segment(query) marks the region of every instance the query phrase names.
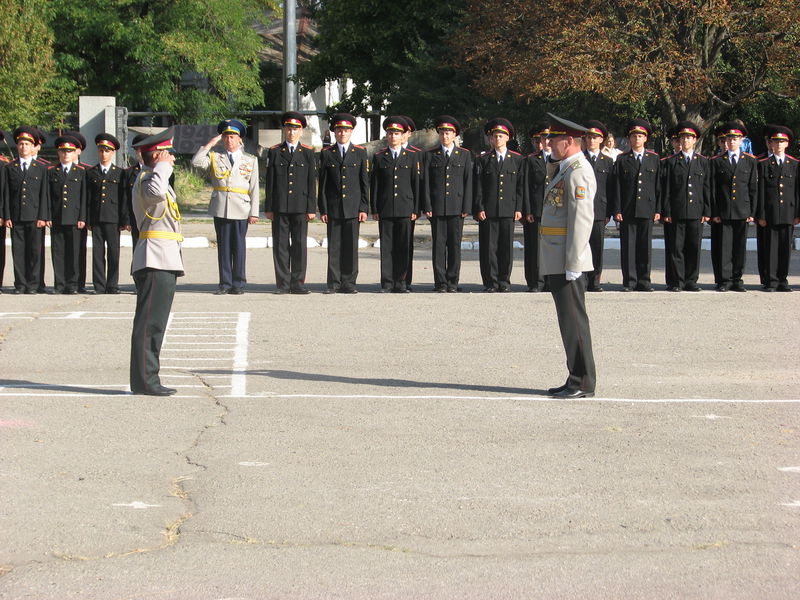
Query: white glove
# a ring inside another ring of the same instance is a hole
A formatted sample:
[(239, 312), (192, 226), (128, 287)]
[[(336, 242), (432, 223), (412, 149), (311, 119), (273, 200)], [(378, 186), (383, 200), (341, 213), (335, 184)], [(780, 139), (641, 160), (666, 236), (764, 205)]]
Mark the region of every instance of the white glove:
[(582, 274), (581, 272), (576, 272), (567, 270), (565, 273), (566, 275), (566, 280), (569, 281), (573, 281), (578, 279)]

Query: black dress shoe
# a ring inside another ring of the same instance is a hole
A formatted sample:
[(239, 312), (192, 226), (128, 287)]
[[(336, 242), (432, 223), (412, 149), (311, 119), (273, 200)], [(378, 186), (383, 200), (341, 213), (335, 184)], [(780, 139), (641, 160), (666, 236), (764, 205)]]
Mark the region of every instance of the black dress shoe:
[(587, 291), (592, 292), (603, 292), (604, 290), (605, 289), (598, 285), (595, 285), (588, 288)]
[(775, 292), (776, 290), (776, 288), (771, 286), (765, 286), (761, 289), (765, 292)]
[(77, 293), (75, 289), (71, 288), (65, 288), (63, 292), (63, 294), (69, 295), (73, 295)]
[(170, 396), (176, 393), (177, 389), (169, 388), (162, 386), (158, 386), (150, 389), (143, 389), (141, 390), (132, 388), (132, 393), (136, 395), (162, 396)]
[[(117, 295), (120, 294), (120, 290), (117, 288), (111, 288), (113, 289), (108, 289), (104, 292), (107, 294)], [(98, 292), (96, 293), (100, 293), (102, 292)]]
[(495, 293), (497, 290), (495, 288), (491, 287), (485, 287), (483, 290), (483, 292), (488, 293)]
[(668, 286), (666, 289), (666, 291), (671, 292), (679, 292), (682, 290), (677, 286)]
[(567, 389), (568, 385), (566, 383), (562, 385), (557, 387), (550, 388), (547, 390), (549, 395), (554, 395), (559, 393)]
[(787, 284), (782, 283), (777, 285), (776, 291), (781, 292), (792, 292), (792, 288)]
[(289, 292), (289, 290), (285, 288), (279, 288), (275, 290), (274, 294), (278, 295), (282, 295), (290, 293)]
[(436, 293), (447, 293), (447, 287), (443, 285), (439, 285), (441, 286), (435, 286), (433, 291)]
[(379, 293), (388, 293), (392, 292), (392, 289), (387, 287), (381, 287), (379, 291)]
[(347, 286), (339, 289), (338, 292), (344, 294), (357, 294), (358, 292), (356, 288), (351, 286)]
[(731, 288), (730, 284), (722, 283), (715, 285), (715, 291), (722, 292), (726, 292), (730, 290)]
[(323, 294), (327, 295), (336, 294), (338, 290), (334, 287), (329, 287), (324, 290)]
[(446, 289), (447, 293), (455, 293), (460, 291), (459, 287), (455, 285), (448, 285)]
[(403, 287), (399, 287), (391, 290), (393, 294), (394, 293), (404, 294), (411, 293), (411, 290), (407, 288)]
[(590, 392), (572, 388), (565, 388), (565, 389), (553, 395), (555, 397), (565, 399), (590, 398), (594, 396), (594, 392)]
[(79, 287), (77, 291), (78, 293), (83, 294), (88, 294), (89, 292), (86, 287)]
[(306, 288), (302, 286), (297, 286), (293, 288), (291, 288), (290, 292), (291, 294), (304, 295), (312, 293)]
[(631, 287), (627, 286), (623, 286), (622, 290), (620, 291), (625, 292), (631, 292), (633, 291)]
[(508, 293), (510, 292), (510, 288), (506, 286), (501, 286), (498, 288), (498, 292), (501, 293)]
[(27, 295), (34, 295), (38, 294), (38, 290), (32, 289), (27, 289), (24, 293)]
[(636, 288), (635, 289), (636, 291), (645, 292), (652, 292), (654, 291), (652, 287), (650, 285), (646, 284), (637, 284)]
[(212, 293), (215, 295), (225, 295), (229, 293), (229, 289), (227, 288), (219, 288)]
[(690, 292), (698, 292), (702, 290), (697, 285), (693, 283), (689, 283), (684, 286), (684, 290)]
[(11, 294), (18, 295), (24, 293), (22, 290), (18, 289), (14, 289), (10, 291)]
[(744, 283), (738, 282), (732, 285), (730, 289), (732, 290), (730, 291), (741, 292), (745, 292), (747, 291), (743, 284)]
[(232, 295), (243, 295), (244, 293), (244, 289), (240, 287), (232, 287), (229, 291), (228, 293)]

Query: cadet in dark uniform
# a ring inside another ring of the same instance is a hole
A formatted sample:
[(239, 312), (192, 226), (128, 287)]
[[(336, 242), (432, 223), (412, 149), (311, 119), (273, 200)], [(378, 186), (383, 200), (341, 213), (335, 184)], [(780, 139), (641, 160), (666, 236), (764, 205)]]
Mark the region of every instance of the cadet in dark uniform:
[(183, 240), (180, 224), (181, 217), (174, 190), (169, 182), (173, 169), (175, 155), (171, 155), (173, 127), (160, 133), (143, 139), (136, 146), (142, 154), (144, 165), (133, 186), (133, 209), (140, 236), (133, 253), (132, 271), (136, 287), (137, 301), (131, 337), (130, 384), (132, 393), (156, 396), (170, 396), (177, 390), (162, 386), (160, 379), (160, 352), (175, 292), (177, 277), (184, 275), (181, 246)]
[(661, 213), (664, 224), (668, 280), (668, 291), (700, 291), (698, 284), (703, 223), (709, 221), (711, 197), (711, 184), (710, 161), (695, 151), (695, 145), (700, 132), (697, 126), (688, 121), (677, 123), (674, 132), (678, 137), (681, 151), (662, 161), (663, 176)]
[(412, 242), (412, 222), (416, 220), (420, 212), (420, 162), (416, 154), (402, 147), (403, 134), (407, 127), (406, 122), (398, 116), (390, 116), (384, 120), (383, 127), (386, 132), (388, 147), (377, 152), (373, 158), (370, 179), (370, 202), (373, 219), (379, 221), (381, 266), (381, 292), (408, 293), (407, 274), (411, 252), (409, 246)]
[(356, 118), (348, 113), (339, 113), (332, 116), (330, 127), (337, 142), (323, 149), (320, 154), (318, 202), (321, 219), (327, 226), (328, 248), (327, 293), (357, 293), (356, 284), (358, 273), (358, 245), (360, 224), (366, 221), (369, 209), (369, 167), (367, 153), (363, 147), (349, 142), (356, 124)]
[[(402, 145), (403, 149), (415, 154), (418, 161), (418, 167), (420, 174), (420, 215), (421, 215), (424, 208), (423, 204), (425, 200), (423, 192), (424, 188), (424, 183), (422, 179), (424, 175), (426, 154), (421, 148), (410, 144), (410, 139), (413, 133), (417, 130), (416, 125), (412, 118), (406, 115), (398, 116), (406, 123), (406, 129), (403, 134), (403, 138)], [(411, 222), (411, 242), (409, 246), (409, 257), (408, 268), (406, 274), (406, 290), (412, 292), (414, 245), (416, 220)]]
[(764, 229), (765, 255), (767, 282), (764, 287), (764, 291), (775, 291), (788, 292), (793, 291), (787, 282), (794, 226), (800, 223), (800, 169), (798, 160), (786, 154), (786, 150), (793, 138), (793, 133), (788, 127), (777, 125), (771, 128), (769, 145), (772, 155), (760, 161), (758, 165), (759, 190), (757, 211), (758, 225)]
[(283, 114), (282, 119), (285, 142), (272, 147), (267, 154), (267, 169), (265, 203), (266, 218), (272, 220), (273, 246), (273, 258), (276, 280), (277, 294), (308, 294), (309, 290), (304, 286), (306, 273), (308, 221), (312, 220), (316, 213), (317, 158), (312, 148), (299, 142), (307, 123), (305, 117), (299, 113), (291, 111)]
[(475, 162), (473, 217), (479, 221), (479, 254), (481, 274), (485, 292), (510, 292), (510, 277), (513, 265), (513, 237), (515, 221), (521, 220), (525, 191), (525, 166), (523, 158), (518, 153), (508, 150), (507, 145), (514, 132), (513, 126), (505, 118), (494, 118), (486, 123), (485, 132), (493, 149), (480, 155)]
[(130, 225), (129, 230), (131, 234), (132, 242), (132, 248), (135, 248), (138, 238), (138, 226), (133, 212), (132, 197), (132, 189), (142, 168), (141, 152), (135, 146), (148, 136), (140, 133), (135, 136), (131, 142), (137, 157), (137, 162), (125, 169), (124, 179), (125, 181), (125, 203), (128, 208), (128, 221)]
[(544, 195), (544, 190), (549, 180), (547, 166), (550, 155), (548, 135), (550, 126), (545, 122), (531, 129), (529, 133), (534, 151), (525, 158), (525, 177), (526, 181), (522, 220), (524, 244), (524, 273), (529, 292), (538, 292), (543, 291), (545, 286), (544, 277), (540, 272), (539, 265), (539, 245), (540, 241), (539, 222), (541, 218)]
[(120, 146), (118, 139), (111, 134), (100, 133), (95, 138), (100, 158), (99, 163), (87, 171), (88, 209), (88, 225), (91, 232), (93, 245), (92, 256), (92, 278), (94, 291), (99, 294), (119, 294), (120, 231), (128, 227), (128, 208), (126, 204), (126, 190), (125, 172), (113, 163), (115, 154)]
[(454, 143), (461, 132), (461, 125), (453, 116), (443, 115), (433, 119), (440, 141), (440, 146), (428, 151), (423, 161), (424, 169), (422, 180), (425, 188), (424, 211), (430, 220), (433, 246), (432, 258), (434, 278), (434, 292), (458, 292), (461, 262), (461, 247), (464, 219), (472, 208), (472, 182), (473, 166), (470, 152)]
[[(46, 293), (45, 275), (46, 271), (46, 228), (43, 228), (40, 244), (40, 251), (42, 259), (40, 262), (40, 271), (38, 293)], [(45, 134), (40, 128), (35, 128), (36, 136), (36, 143), (34, 149), (34, 159), (48, 168), (52, 163), (48, 160), (40, 156), (41, 150), (47, 139)]]
[[(763, 288), (768, 282), (768, 269), (767, 264), (768, 262), (766, 248), (767, 242), (765, 238), (766, 227), (756, 226), (757, 257), (757, 262), (760, 282)], [(766, 150), (764, 153), (755, 156), (757, 162), (772, 156), (772, 152), (770, 148), (770, 139), (776, 125), (770, 124), (765, 124), (762, 130), (762, 133)]]
[(712, 158), (711, 245), (717, 291), (724, 292), (730, 290), (745, 292), (742, 279), (746, 257), (747, 225), (753, 221), (757, 205), (758, 188), (757, 161), (752, 155), (740, 151), (741, 142), (747, 131), (740, 125), (730, 122), (723, 125), (721, 132), (725, 139), (726, 152)]
[[(80, 231), (79, 257), (78, 262), (78, 292), (83, 294), (88, 293), (86, 288), (87, 268), (88, 228), (83, 227)], [(74, 163), (87, 171), (92, 167), (88, 164), (81, 161), (81, 153), (87, 148), (87, 140), (78, 130), (71, 130), (64, 133), (73, 137), (80, 143), (73, 156)]]
[(48, 167), (48, 177), (51, 217), (47, 223), (51, 231), (51, 248), (54, 276), (54, 293), (76, 294), (78, 283), (81, 230), (85, 229), (87, 217), (87, 189), (86, 170), (73, 159), (73, 154), (80, 143), (73, 136), (61, 136), (55, 141), (60, 163)]
[(587, 273), (587, 291), (594, 292), (602, 292), (601, 281), (603, 266), (603, 260), (605, 229), (611, 217), (610, 204), (609, 198), (614, 194), (614, 186), (613, 173), (614, 159), (602, 153), (601, 146), (608, 133), (606, 126), (602, 122), (595, 120), (590, 120), (585, 122), (587, 130), (583, 137), (585, 146), (584, 155), (592, 166), (594, 171), (596, 182), (596, 191), (594, 199), (594, 220), (589, 243), (592, 254), (593, 270)]
[(620, 225), (620, 251), (623, 282), (623, 291), (653, 291), (651, 284), (652, 229), (654, 222), (660, 220), (660, 159), (656, 153), (645, 149), (645, 144), (652, 132), (651, 124), (641, 119), (634, 119), (627, 125), (627, 134), (632, 149), (617, 156), (613, 171), (614, 189), (612, 214)]
[(49, 190), (47, 179), (47, 167), (38, 160), (33, 159), (34, 148), (37, 143), (37, 132), (33, 127), (22, 126), (13, 131), (19, 157), (4, 166), (5, 172), (3, 197), (5, 208), (5, 227), (11, 229), (12, 255), (14, 266), (14, 293), (37, 294), (40, 282), (40, 263), (44, 258), (41, 253), (41, 238), (44, 234), (44, 228), (50, 219)]
[(541, 269), (546, 278), (555, 304), (562, 341), (567, 359), (568, 377), (563, 385), (549, 389), (547, 393), (560, 398), (577, 398), (594, 396), (596, 382), (596, 375), (589, 321), (585, 306), (585, 274), (592, 271), (592, 257), (589, 241), (594, 219), (594, 200), (596, 181), (592, 167), (581, 152), (580, 139), (587, 132), (585, 127), (549, 114), (551, 120), (549, 135), (553, 157), (560, 161), (558, 169), (546, 187), (541, 224), (541, 246), (540, 253)]

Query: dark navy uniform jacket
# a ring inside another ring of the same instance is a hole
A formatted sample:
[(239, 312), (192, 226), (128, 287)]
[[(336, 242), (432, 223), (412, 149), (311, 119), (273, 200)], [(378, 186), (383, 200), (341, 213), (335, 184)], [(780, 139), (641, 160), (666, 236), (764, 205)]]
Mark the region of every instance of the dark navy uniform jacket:
[(267, 156), (268, 160), (265, 195), (265, 212), (292, 214), (309, 214), (316, 213), (317, 197), (316, 191), (317, 179), (317, 158), (311, 147), (299, 143), (292, 154), (285, 143), (270, 147)]
[(89, 226), (101, 223), (114, 223), (121, 227), (126, 226), (129, 222), (128, 208), (126, 202), (126, 188), (127, 184), (124, 170), (112, 163), (109, 167), (107, 173), (103, 174), (99, 163), (87, 171), (88, 208), (87, 212)]
[(613, 173), (614, 191), (612, 202), (611, 214), (621, 213), (624, 219), (641, 218), (652, 219), (656, 213), (661, 213), (660, 196), (661, 175), (660, 170), (660, 158), (654, 151), (645, 150), (640, 164), (633, 152), (630, 150), (619, 155), (614, 164)]
[(471, 155), (469, 151), (461, 147), (454, 146), (448, 159), (440, 144), (437, 148), (428, 151), (424, 160), (424, 174), (423, 179), (425, 192), (424, 205), (424, 212), (432, 212), (434, 217), (469, 214), (472, 209), (472, 185), (473, 163)]
[(47, 166), (38, 160), (32, 160), (23, 178), (19, 159), (15, 159), (2, 167), (5, 171), (2, 194), (2, 202), (5, 212), (4, 219), (11, 219), (13, 223), (20, 222), (33, 222), (39, 220), (50, 221), (49, 189), (47, 178)]
[(79, 221), (86, 222), (87, 218), (87, 210), (86, 169), (78, 164), (72, 164), (66, 175), (59, 163), (48, 168), (48, 177), (51, 212), (50, 220), (54, 225), (75, 226)]
[(711, 200), (711, 165), (709, 160), (695, 152), (687, 166), (684, 154), (680, 152), (662, 160), (662, 166), (663, 174), (661, 212), (662, 217), (669, 217), (675, 220), (698, 220), (704, 216), (710, 216)]
[(751, 154), (741, 153), (740, 159), (734, 167), (730, 162), (726, 151), (711, 159), (712, 183), (711, 218), (719, 217), (724, 220), (742, 220), (755, 216), (757, 203), (758, 189), (757, 161)]
[(800, 163), (793, 157), (785, 155), (783, 165), (778, 165), (775, 156), (771, 156), (762, 160), (758, 163), (759, 183), (757, 218), (766, 220), (768, 225), (792, 225), (795, 218), (800, 218), (800, 183), (797, 179), (800, 175)]
[(497, 159), (496, 151), (492, 150), (481, 154), (475, 161), (473, 185), (473, 215), (477, 216), (481, 211), (485, 211), (487, 218), (513, 218), (516, 212), (522, 213), (524, 208), (525, 188), (525, 165), (523, 157), (518, 153), (508, 150), (502, 164)]
[(350, 219), (358, 217), (359, 212), (369, 213), (369, 190), (368, 157), (365, 149), (361, 146), (350, 144), (344, 158), (341, 157), (337, 143), (323, 149), (320, 153), (318, 204), (320, 214), (339, 219)]
[(584, 154), (587, 160), (593, 167), (595, 175), (597, 186), (594, 202), (594, 221), (604, 220), (612, 216), (610, 199), (614, 192), (614, 183), (613, 174), (614, 160), (600, 152), (593, 163), (589, 153), (585, 151)]
[(373, 158), (370, 180), (370, 192), (371, 214), (377, 214), (381, 217), (410, 217), (412, 213), (419, 215), (421, 206), (420, 197), (420, 160), (416, 153), (407, 149), (401, 149), (397, 159), (393, 159), (390, 149), (386, 148), (376, 153)]

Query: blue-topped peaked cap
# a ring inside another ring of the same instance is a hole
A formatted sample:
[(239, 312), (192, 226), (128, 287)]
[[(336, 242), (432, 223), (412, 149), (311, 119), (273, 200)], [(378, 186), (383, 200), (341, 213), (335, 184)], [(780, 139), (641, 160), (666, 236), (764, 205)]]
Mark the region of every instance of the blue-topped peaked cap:
[(220, 134), (236, 134), (243, 138), (246, 134), (247, 128), (241, 121), (234, 119), (227, 119), (220, 122), (217, 127), (217, 132)]

